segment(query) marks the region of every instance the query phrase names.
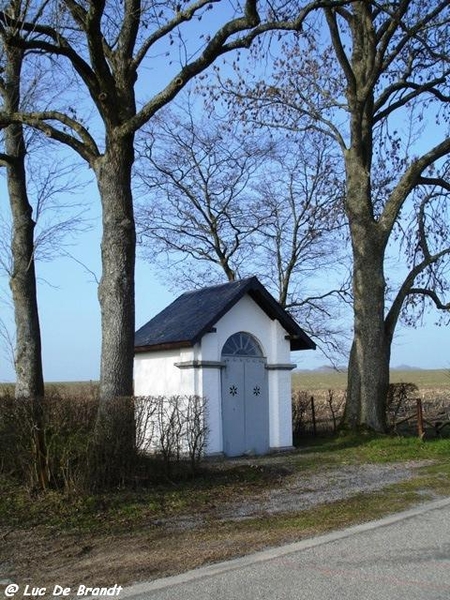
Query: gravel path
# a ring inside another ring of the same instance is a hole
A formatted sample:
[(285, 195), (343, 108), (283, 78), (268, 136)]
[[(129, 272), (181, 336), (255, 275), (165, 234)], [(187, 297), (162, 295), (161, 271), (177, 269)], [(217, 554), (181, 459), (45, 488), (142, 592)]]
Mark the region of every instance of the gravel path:
[(390, 485), (411, 479), (417, 469), (430, 463), (432, 461), (411, 461), (398, 463), (358, 465), (348, 465), (305, 476), (299, 475), (292, 477), (279, 488), (268, 490), (257, 496), (248, 498), (242, 503), (227, 504), (221, 511), (221, 515), (224, 520), (239, 520), (263, 514), (272, 514), (294, 512), (305, 510), (319, 504), (328, 503), (348, 498), (361, 493), (379, 490)]
[[(358, 494), (380, 490), (390, 485), (409, 480), (415, 476), (417, 469), (433, 462), (425, 460), (383, 464), (347, 465), (327, 469), (317, 473), (305, 475), (301, 474), (289, 475), (281, 478), (279, 483), (263, 491), (259, 490), (253, 494), (244, 496), (242, 500), (218, 504), (214, 517), (222, 521), (239, 521), (269, 515), (297, 512), (308, 509), (320, 504), (329, 503), (349, 498)], [(161, 525), (172, 531), (193, 529), (204, 524), (208, 517), (199, 513), (175, 516), (155, 520), (155, 524)]]

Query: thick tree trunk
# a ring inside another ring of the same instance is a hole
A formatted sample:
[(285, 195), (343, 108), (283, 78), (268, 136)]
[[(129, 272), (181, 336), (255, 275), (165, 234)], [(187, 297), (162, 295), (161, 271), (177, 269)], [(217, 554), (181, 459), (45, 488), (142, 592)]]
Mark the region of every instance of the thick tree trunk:
[(28, 201), (24, 161), (23, 138), (20, 126), (10, 125), (5, 132), (5, 145), (9, 156), (15, 148), (16, 153), (7, 169), (7, 182), (13, 222), (12, 251), (12, 270), (10, 278), (10, 285), (13, 299), (16, 328), (16, 353), (15, 357), (16, 379), (16, 398), (43, 397), (44, 389), (41, 350), (41, 340), (37, 298), (34, 258), (34, 222), (32, 218), (32, 209)]
[[(7, 182), (13, 220), (12, 255), (12, 269), (10, 280), (14, 309), (16, 329), (16, 342), (15, 363), (16, 379), (15, 394), (17, 401), (30, 403), (31, 419), (30, 433), (32, 449), (34, 456), (34, 469), (36, 481), (40, 488), (46, 489), (49, 485), (43, 411), (44, 389), (41, 349), (41, 342), (34, 262), (34, 224), (31, 207), (28, 202), (25, 177), (24, 158), (20, 151), (8, 167)], [(23, 146), (23, 137), (20, 127), (12, 125), (8, 127), (5, 133), (5, 146), (10, 153), (14, 142), (19, 147)]]
[[(12, 124), (4, 130), (5, 150), (10, 159), (7, 168), (7, 182), (13, 225), (12, 248), (12, 270), (10, 276), (10, 285), (12, 292), (14, 306), (16, 329), (16, 355), (15, 359), (16, 375), (16, 397), (21, 398), (43, 397), (44, 389), (41, 350), (41, 340), (37, 298), (34, 256), (34, 230), (35, 224), (32, 217), (32, 209), (27, 196), (25, 161), (26, 152), (22, 126), (18, 124)], [(5, 107), (12, 112), (18, 110), (20, 98), (20, 78), (22, 58), (20, 50), (8, 49), (7, 55), (4, 99)]]
[(372, 213), (370, 182), (367, 169), (349, 153), (347, 165), (347, 212), (349, 220), (353, 252), (354, 335), (348, 370), (348, 393), (344, 422), (352, 428), (365, 427), (378, 431), (384, 431), (386, 427), (385, 409), (389, 380), (390, 342), (386, 334), (384, 309), (385, 289), (384, 266), (385, 237)]
[[(386, 430), (386, 400), (389, 381), (390, 344), (385, 333), (384, 318), (384, 281), (382, 265), (382, 257), (375, 256), (377, 250), (372, 250), (373, 254), (361, 263), (361, 256), (354, 266), (354, 336), (348, 368), (348, 386), (345, 423), (352, 428), (365, 427), (381, 432)], [(371, 244), (363, 244), (369, 248)]]
[(95, 166), (103, 210), (102, 263), (102, 276), (99, 288), (99, 299), (101, 311), (102, 338), (100, 385), (100, 397), (102, 405), (111, 399), (133, 395), (133, 372), (135, 313), (134, 305), (135, 227), (131, 189), (131, 172), (134, 155), (132, 136), (109, 141), (106, 151)]
[[(29, 402), (32, 420), (30, 434), (34, 457), (34, 470), (37, 483), (43, 489), (47, 488), (49, 483), (45, 437), (43, 408), (44, 388), (41, 347), (41, 339), (34, 257), (34, 231), (35, 225), (32, 215), (32, 208), (28, 200), (25, 162), (26, 150), (22, 126), (18, 124), (11, 124), (4, 131), (5, 152), (8, 157), (7, 172), (7, 183), (12, 219), (13, 231), (11, 248), (12, 260), (12, 267), (10, 275), (10, 286), (13, 300), (16, 330), (15, 368), (16, 374), (15, 396), (19, 402)], [(3, 96), (5, 108), (13, 112), (18, 110), (20, 102), (20, 78), (23, 55), (19, 49), (6, 48), (5, 81)]]
[(91, 484), (101, 489), (113, 485), (120, 485), (129, 474), (135, 452), (134, 406), (132, 401), (135, 318), (134, 272), (135, 268), (135, 227), (131, 189), (131, 171), (133, 163), (133, 137), (110, 139), (105, 154), (94, 164), (102, 203), (103, 231), (101, 251), (102, 257), (102, 276), (98, 291), (101, 313), (102, 338), (100, 384), (100, 403), (97, 417), (95, 442), (91, 459)]

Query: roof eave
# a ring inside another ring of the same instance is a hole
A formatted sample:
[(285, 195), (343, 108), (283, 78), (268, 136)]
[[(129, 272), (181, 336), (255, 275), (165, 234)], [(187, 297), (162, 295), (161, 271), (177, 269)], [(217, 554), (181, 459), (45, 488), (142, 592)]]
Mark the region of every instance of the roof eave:
[(182, 348), (186, 348), (193, 347), (195, 343), (188, 340), (180, 340), (182, 341), (168, 342), (148, 345), (136, 346), (135, 345), (134, 350), (135, 354), (140, 353), (144, 353), (162, 351)]
[(312, 350), (316, 350), (316, 345), (306, 334), (303, 336), (288, 336), (290, 341), (290, 347), (291, 351)]

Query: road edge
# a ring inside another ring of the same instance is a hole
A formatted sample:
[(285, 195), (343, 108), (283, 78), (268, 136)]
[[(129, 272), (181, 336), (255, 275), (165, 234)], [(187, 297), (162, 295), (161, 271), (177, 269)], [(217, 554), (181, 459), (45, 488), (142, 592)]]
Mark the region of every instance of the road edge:
[(284, 556), (314, 547), (326, 544), (354, 535), (382, 527), (388, 526), (397, 522), (419, 516), (430, 511), (439, 509), (450, 505), (450, 497), (422, 504), (407, 510), (389, 515), (383, 518), (352, 526), (315, 537), (260, 551), (241, 557), (205, 566), (173, 576), (158, 579), (148, 582), (137, 583), (123, 588), (119, 598), (129, 598), (151, 591), (164, 589), (175, 585), (194, 581), (231, 571)]

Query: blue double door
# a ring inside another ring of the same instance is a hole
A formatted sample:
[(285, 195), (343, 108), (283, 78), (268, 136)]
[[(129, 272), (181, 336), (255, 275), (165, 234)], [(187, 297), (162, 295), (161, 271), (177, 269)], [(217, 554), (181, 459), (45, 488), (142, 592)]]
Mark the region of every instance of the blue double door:
[(228, 456), (239, 456), (246, 453), (263, 454), (269, 450), (269, 413), (268, 390), (268, 378), (265, 359), (261, 357), (221, 356), (225, 365), (222, 371), (222, 414), (224, 453)]

